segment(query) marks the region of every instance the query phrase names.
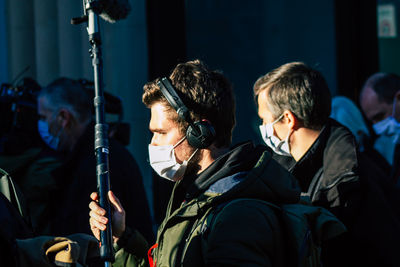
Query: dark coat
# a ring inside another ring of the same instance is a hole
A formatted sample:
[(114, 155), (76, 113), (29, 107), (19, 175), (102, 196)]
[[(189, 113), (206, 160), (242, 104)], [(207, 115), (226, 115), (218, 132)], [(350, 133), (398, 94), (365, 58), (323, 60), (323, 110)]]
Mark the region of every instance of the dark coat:
[[(303, 193), (309, 194), (313, 204), (327, 209), (337, 216), (348, 228), (348, 233), (331, 243), (325, 266), (397, 266), (395, 262), (399, 263), (400, 257), (396, 257), (393, 252), (399, 248), (400, 241), (396, 242), (393, 237), (397, 237), (400, 231), (396, 225), (395, 215), (387, 201), (393, 201), (386, 199), (385, 190), (391, 191), (387, 178), (384, 173), (367, 155), (361, 154), (357, 149), (356, 141), (348, 129), (334, 120), (329, 120), (322, 130), (319, 136), (303, 157), (296, 163), (292, 157), (283, 157), (276, 154), (273, 157), (289, 170), (298, 179)], [(394, 231), (390, 234), (383, 231), (386, 227)], [(394, 222), (393, 226), (384, 222)]]
[(310, 195), (311, 200), (314, 205), (325, 207), (337, 216), (349, 228), (354, 217), (354, 212), (359, 208), (361, 197), (359, 170), (359, 161), (356, 142), (351, 132), (346, 128), (333, 120), (330, 120), (328, 124), (323, 128), (318, 138), (301, 159), (288, 170), (298, 179), (303, 193), (306, 192)]

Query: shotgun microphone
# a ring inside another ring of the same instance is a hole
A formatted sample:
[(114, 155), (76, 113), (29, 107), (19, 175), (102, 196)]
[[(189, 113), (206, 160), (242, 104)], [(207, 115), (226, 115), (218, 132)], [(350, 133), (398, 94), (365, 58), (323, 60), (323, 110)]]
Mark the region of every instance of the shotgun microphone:
[(99, 0), (100, 10), (101, 12), (99, 13), (100, 17), (107, 21), (111, 23), (115, 23), (118, 20), (124, 19), (127, 17), (131, 10), (131, 6), (129, 2), (129, 0)]
[(128, 0), (83, 0), (84, 16), (73, 18), (71, 20), (71, 24), (76, 25), (86, 22), (88, 22), (88, 17), (86, 13), (87, 6), (90, 6), (91, 9), (103, 19), (110, 23), (114, 23), (119, 20), (124, 19), (127, 17), (131, 10), (131, 6)]

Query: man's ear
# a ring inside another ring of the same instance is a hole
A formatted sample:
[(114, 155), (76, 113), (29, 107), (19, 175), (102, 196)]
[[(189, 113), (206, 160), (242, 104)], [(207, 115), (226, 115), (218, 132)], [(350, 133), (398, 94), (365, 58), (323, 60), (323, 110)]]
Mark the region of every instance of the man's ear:
[(70, 125), (73, 119), (73, 114), (68, 110), (64, 108), (61, 108), (57, 117), (61, 126), (64, 128), (65, 128)]
[(294, 113), (289, 110), (285, 110), (283, 114), (284, 116), (284, 120), (288, 125), (291, 130), (295, 130), (299, 128), (299, 121), (295, 115), (294, 114)]

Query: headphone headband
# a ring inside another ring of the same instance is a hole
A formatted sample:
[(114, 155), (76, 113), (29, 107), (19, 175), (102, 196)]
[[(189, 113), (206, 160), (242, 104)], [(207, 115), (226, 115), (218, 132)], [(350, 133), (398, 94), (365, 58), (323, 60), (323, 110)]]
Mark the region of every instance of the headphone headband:
[(164, 77), (158, 82), (158, 86), (160, 87), (161, 91), (166, 98), (167, 100), (176, 111), (177, 112), (179, 117), (180, 117), (186, 121), (190, 124), (192, 124), (192, 119), (191, 121), (189, 111), (188, 109), (177, 94), (173, 87), (168, 78)]

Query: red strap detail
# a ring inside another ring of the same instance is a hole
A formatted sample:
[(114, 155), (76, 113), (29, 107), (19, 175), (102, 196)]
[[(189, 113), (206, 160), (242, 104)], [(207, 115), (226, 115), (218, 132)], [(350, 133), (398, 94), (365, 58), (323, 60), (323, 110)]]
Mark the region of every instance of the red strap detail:
[(158, 246), (157, 242), (156, 244), (153, 245), (148, 251), (148, 256), (149, 266), (151, 267), (155, 267), (156, 265), (156, 261), (153, 261), (153, 254), (152, 256), (153, 249), (157, 248)]

